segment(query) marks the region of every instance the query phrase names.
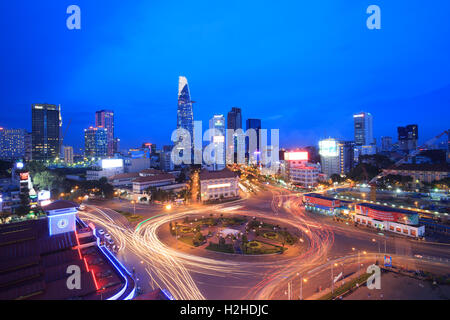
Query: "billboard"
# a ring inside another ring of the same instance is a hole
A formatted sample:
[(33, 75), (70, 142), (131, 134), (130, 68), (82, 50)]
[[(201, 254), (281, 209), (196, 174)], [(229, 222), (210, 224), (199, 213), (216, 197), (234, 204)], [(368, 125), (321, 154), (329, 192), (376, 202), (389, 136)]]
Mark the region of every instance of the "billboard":
[(319, 152), (321, 156), (328, 157), (335, 157), (339, 155), (338, 147), (338, 143), (336, 140), (332, 139), (327, 139), (329, 140), (323, 140), (319, 142)]
[(301, 152), (286, 152), (284, 156), (286, 161), (308, 161), (309, 159), (309, 153), (305, 151)]
[(360, 212), (361, 215), (364, 215), (377, 220), (392, 222), (409, 225), (419, 225), (419, 219), (418, 214), (413, 212), (409, 213), (396, 211), (388, 208), (384, 209), (375, 209), (367, 207), (363, 205), (357, 205), (356, 210)]
[(103, 169), (121, 168), (124, 166), (123, 161), (123, 159), (105, 159), (101, 161), (102, 170)]
[(43, 190), (38, 193), (38, 199), (39, 201), (43, 201), (50, 200), (51, 199), (51, 195), (50, 191)]
[(312, 196), (304, 196), (304, 200), (307, 204), (312, 205), (319, 205), (325, 207), (336, 207), (340, 206), (340, 201), (335, 199), (324, 199)]
[(29, 173), (27, 172), (23, 172), (25, 173), (20, 173), (20, 180), (23, 181), (28, 181), (29, 179)]

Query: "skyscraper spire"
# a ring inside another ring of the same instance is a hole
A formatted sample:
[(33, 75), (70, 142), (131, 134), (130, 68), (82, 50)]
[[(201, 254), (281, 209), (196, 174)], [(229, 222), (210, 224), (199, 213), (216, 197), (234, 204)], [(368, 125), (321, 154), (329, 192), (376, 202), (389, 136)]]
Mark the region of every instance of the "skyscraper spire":
[(179, 79), (178, 105), (177, 120), (177, 129), (185, 129), (190, 134), (191, 150), (192, 160), (194, 155), (193, 151), (194, 141), (194, 126), (193, 105), (190, 94), (189, 86), (186, 77), (180, 76)]

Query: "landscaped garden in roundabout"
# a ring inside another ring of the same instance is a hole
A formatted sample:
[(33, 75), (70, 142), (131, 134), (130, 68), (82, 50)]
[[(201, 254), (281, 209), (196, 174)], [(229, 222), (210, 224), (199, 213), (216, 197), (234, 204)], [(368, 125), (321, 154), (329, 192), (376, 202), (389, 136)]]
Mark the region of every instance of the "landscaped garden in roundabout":
[(294, 230), (267, 219), (238, 215), (228, 216), (212, 214), (208, 216), (187, 216), (180, 220), (170, 222), (169, 227), (172, 237), (181, 242), (190, 246), (220, 253), (246, 255), (258, 255), (281, 254), (286, 253), (291, 247), (302, 245), (303, 239), (296, 235)]

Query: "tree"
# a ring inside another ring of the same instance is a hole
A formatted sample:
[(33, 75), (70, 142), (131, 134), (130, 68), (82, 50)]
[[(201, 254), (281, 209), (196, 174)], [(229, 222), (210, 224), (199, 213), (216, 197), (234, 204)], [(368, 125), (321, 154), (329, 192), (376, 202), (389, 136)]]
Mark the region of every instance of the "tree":
[(64, 178), (56, 174), (46, 170), (46, 171), (37, 172), (34, 176), (32, 175), (33, 180), (33, 184), (37, 187), (38, 190), (48, 190), (50, 191), (54, 189), (58, 189), (62, 186), (64, 182)]

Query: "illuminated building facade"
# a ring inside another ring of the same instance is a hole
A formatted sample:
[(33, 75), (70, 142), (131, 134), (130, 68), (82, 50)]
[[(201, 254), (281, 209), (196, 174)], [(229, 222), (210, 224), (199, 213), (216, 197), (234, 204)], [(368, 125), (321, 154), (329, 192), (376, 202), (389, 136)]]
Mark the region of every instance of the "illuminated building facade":
[(201, 202), (220, 200), (224, 199), (235, 198), (239, 196), (239, 178), (236, 173), (232, 171), (227, 168), (223, 170), (219, 171), (212, 171), (202, 170), (199, 175), (200, 181)]
[(32, 104), (32, 156), (33, 160), (53, 160), (59, 156), (61, 144), (60, 135), (60, 130), (62, 123), (60, 108), (60, 106), (45, 104)]
[(373, 132), (373, 118), (372, 114), (366, 112), (362, 112), (354, 115), (354, 123), (355, 143), (357, 146), (370, 145), (374, 143)]
[(110, 110), (102, 110), (96, 112), (95, 121), (95, 127), (103, 128), (107, 129), (107, 155), (109, 156), (113, 156), (115, 151), (114, 144), (115, 146), (114, 129), (115, 129), (114, 122), (114, 112)]
[(405, 127), (398, 127), (398, 136), (399, 148), (405, 152), (409, 152), (414, 150), (418, 147), (417, 143), (419, 138), (418, 125), (412, 124), (414, 125), (408, 125)]
[(24, 129), (10, 129), (0, 128), (0, 160), (4, 160), (11, 161), (21, 159), (25, 157), (26, 146), (25, 141), (27, 133)]
[(261, 120), (259, 119), (247, 119), (246, 124), (246, 129), (247, 131), (251, 129), (255, 130), (256, 134), (256, 150), (249, 150), (250, 148), (249, 139), (247, 136), (245, 145), (246, 149), (246, 157), (251, 164), (259, 162), (260, 158), (259, 156), (261, 151), (260, 136), (260, 132), (262, 128)]
[[(193, 160), (194, 155), (193, 151), (194, 133), (194, 125), (193, 104), (190, 93), (188, 82), (186, 77), (179, 77), (178, 105), (177, 116), (177, 129), (184, 129), (188, 132), (190, 136), (191, 148), (191, 156)], [(180, 155), (185, 151), (180, 149)]]
[(319, 142), (321, 161), (322, 171), (329, 179), (333, 174), (343, 175), (347, 174), (354, 166), (354, 146), (353, 142), (338, 141), (334, 139), (326, 139)]
[(225, 168), (226, 160), (226, 143), (225, 145), (226, 128), (225, 117), (222, 115), (215, 115), (211, 120), (210, 118), (209, 127), (210, 130), (214, 130), (216, 131), (210, 135), (210, 140), (214, 145), (214, 152), (213, 157), (214, 161), (213, 165), (213, 170), (222, 170)]
[(89, 129), (85, 129), (85, 157), (90, 158), (100, 158), (108, 156), (108, 132), (106, 128), (96, 127), (90, 127)]
[[(242, 124), (242, 110), (239, 108), (233, 107), (231, 111), (227, 114), (227, 129), (237, 131), (235, 130), (243, 129)], [(230, 158), (226, 157), (228, 162), (237, 163), (237, 156), (238, 150), (245, 147), (245, 138), (241, 137), (234, 133), (233, 137), (233, 141), (227, 141), (227, 147), (230, 148), (230, 147), (234, 148), (234, 155), (230, 152)]]
[(65, 146), (64, 149), (64, 162), (67, 164), (72, 164), (74, 163), (73, 148), (74, 147), (69, 146)]

